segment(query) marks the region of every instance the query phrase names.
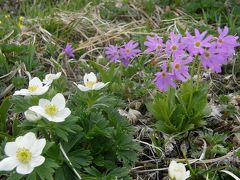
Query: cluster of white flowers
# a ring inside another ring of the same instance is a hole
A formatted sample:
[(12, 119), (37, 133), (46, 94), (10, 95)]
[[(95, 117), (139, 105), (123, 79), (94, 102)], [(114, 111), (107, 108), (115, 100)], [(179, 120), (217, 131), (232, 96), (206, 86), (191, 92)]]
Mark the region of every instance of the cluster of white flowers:
[[(34, 133), (30, 132), (22, 136), (16, 138), (15, 142), (10, 142), (6, 143), (4, 150), (7, 157), (0, 162), (0, 171), (10, 171), (16, 168), (16, 172), (24, 175), (29, 174), (33, 171), (35, 167), (39, 166), (44, 163), (45, 159), (41, 154), (46, 144), (46, 140), (44, 138), (40, 139), (37, 139)], [(24, 114), (26, 119), (30, 121), (37, 121), (43, 118), (53, 122), (63, 122), (71, 113), (70, 109), (66, 107), (66, 102), (64, 97), (62, 93), (57, 93), (51, 100), (45, 99), (40, 99), (38, 105), (30, 107)], [(46, 93), (50, 87), (53, 81), (60, 78), (62, 72), (55, 74), (47, 74), (42, 82), (38, 77), (32, 78), (29, 82), (28, 88), (17, 91), (12, 95), (32, 96), (41, 95)], [(80, 90), (83, 91), (97, 90), (101, 89), (107, 85), (108, 83), (97, 82), (97, 79), (94, 73), (91, 72), (90, 74), (85, 74), (84, 79), (84, 85), (78, 85), (75, 83)]]
[[(26, 119), (30, 121), (35, 121), (39, 120), (43, 117), (50, 121), (55, 122), (62, 122), (72, 113), (69, 109), (65, 107), (66, 104), (64, 96), (60, 92), (53, 97), (51, 101), (47, 99), (40, 99), (39, 102), (38, 106), (33, 106), (28, 109), (24, 114)], [(44, 80), (42, 81), (37, 77), (32, 78), (29, 82), (29, 85), (27, 89), (22, 89), (18, 91), (15, 92), (14, 95), (21, 95), (25, 96), (38, 95), (42, 95), (46, 93), (54, 80), (59, 79), (61, 75), (61, 71), (56, 74), (48, 74), (46, 75)], [(74, 83), (80, 90), (85, 92), (88, 91), (95, 90), (99, 90), (106, 86), (108, 83), (97, 82), (97, 78), (95, 74), (92, 72), (84, 75), (84, 85)]]

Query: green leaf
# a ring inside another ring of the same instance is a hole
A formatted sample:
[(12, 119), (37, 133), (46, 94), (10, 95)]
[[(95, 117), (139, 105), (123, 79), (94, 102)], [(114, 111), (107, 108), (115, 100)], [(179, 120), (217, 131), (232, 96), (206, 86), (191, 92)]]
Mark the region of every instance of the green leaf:
[(7, 120), (8, 111), (10, 107), (10, 97), (6, 97), (3, 101), (0, 106), (0, 131), (3, 132), (7, 132), (6, 122)]
[(40, 166), (35, 168), (33, 172), (34, 173), (35, 173), (43, 180), (54, 180), (53, 175), (55, 171), (55, 169), (59, 167), (59, 166), (54, 160), (47, 158), (46, 158), (44, 163)]
[(68, 155), (70, 160), (74, 167), (79, 169), (83, 167), (84, 166), (89, 166), (93, 158), (91, 156), (91, 152), (89, 150), (85, 150), (81, 149), (79, 150), (77, 150), (69, 153)]
[(17, 173), (13, 173), (6, 179), (9, 180), (21, 180), (23, 177), (23, 175)]
[(54, 178), (56, 180), (78, 180), (78, 179), (73, 172), (71, 168), (68, 167), (68, 165), (64, 164), (62, 165), (61, 166), (61, 167), (56, 170)]
[(117, 178), (122, 178), (128, 175), (129, 171), (129, 169), (127, 168), (123, 168), (119, 167), (114, 169), (108, 173), (108, 177)]

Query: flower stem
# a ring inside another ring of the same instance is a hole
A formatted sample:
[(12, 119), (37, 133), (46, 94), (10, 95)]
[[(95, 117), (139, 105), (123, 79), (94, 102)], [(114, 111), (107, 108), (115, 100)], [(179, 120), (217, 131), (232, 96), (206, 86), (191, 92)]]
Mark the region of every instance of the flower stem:
[(62, 153), (65, 158), (68, 162), (72, 168), (73, 171), (78, 178), (80, 180), (81, 180), (81, 176), (79, 174), (73, 166), (71, 162), (63, 148), (61, 143), (59, 143), (59, 146)]
[(196, 85), (197, 83), (197, 90), (199, 87), (200, 80), (201, 74), (201, 70), (200, 72), (201, 68), (201, 60), (198, 65), (197, 74), (197, 80)]
[(191, 78), (190, 78), (193, 84), (194, 69), (196, 64), (197, 59), (195, 57), (193, 60), (193, 64), (192, 65), (190, 75), (191, 73)]
[(194, 172), (194, 171), (191, 166), (185, 154), (183, 154), (184, 158), (186, 161), (186, 163), (192, 175), (196, 174)]

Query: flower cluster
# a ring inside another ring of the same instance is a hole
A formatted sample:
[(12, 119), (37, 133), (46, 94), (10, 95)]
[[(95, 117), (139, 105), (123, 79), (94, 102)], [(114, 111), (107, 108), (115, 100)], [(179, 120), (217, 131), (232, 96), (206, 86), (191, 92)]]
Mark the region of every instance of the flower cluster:
[[(50, 101), (46, 99), (40, 99), (39, 102), (38, 106), (34, 106), (30, 107), (29, 108), (24, 114), (27, 120), (31, 121), (35, 121), (39, 120), (43, 117), (50, 121), (55, 122), (62, 122), (72, 113), (69, 109), (65, 107), (66, 104), (64, 96), (60, 92), (53, 97), (51, 101)], [(54, 80), (59, 79), (61, 75), (61, 72), (60, 72), (56, 74), (48, 74), (46, 75), (44, 80), (42, 81), (37, 77), (32, 78), (29, 82), (29, 85), (27, 89), (22, 89), (19, 91), (17, 91), (13, 94), (16, 95), (30, 96), (33, 95), (42, 95), (46, 93)]]
[(138, 48), (138, 43), (132, 40), (127, 43), (123, 43), (125, 44), (120, 48), (119, 49), (118, 45), (111, 45), (108, 47), (106, 47), (106, 49), (105, 53), (110, 60), (110, 62), (116, 62), (121, 61), (123, 65), (128, 66), (130, 64), (130, 60), (137, 56), (141, 51)]
[(196, 34), (192, 35), (187, 31), (185, 38), (178, 34), (177, 35), (171, 32), (169, 36), (169, 40), (164, 44), (162, 39), (156, 35), (153, 37), (147, 36), (147, 41), (144, 43), (147, 48), (144, 52), (148, 54), (153, 52), (159, 55), (165, 55), (169, 58), (165, 62), (164, 60), (161, 66), (162, 71), (155, 74), (156, 77), (154, 81), (156, 85), (160, 91), (167, 91), (169, 86), (176, 87), (175, 81), (181, 81), (183, 82), (190, 78), (189, 69), (188, 65), (192, 62), (194, 58), (199, 58), (201, 63), (203, 67), (212, 71), (212, 72), (219, 73), (221, 72), (221, 65), (227, 64), (228, 60), (232, 57), (235, 52), (235, 47), (239, 46), (237, 41), (238, 37), (230, 35), (228, 35), (228, 28), (225, 26), (223, 30), (218, 28), (219, 37), (214, 37), (211, 35), (207, 36), (207, 31), (200, 33), (198, 29), (195, 29), (195, 33)]
[[(29, 174), (33, 171), (35, 167), (39, 166), (44, 163), (45, 159), (41, 154), (46, 144), (46, 139), (37, 139), (34, 133), (30, 132), (22, 136), (16, 138), (15, 142), (7, 142), (4, 150), (7, 157), (0, 161), (0, 171), (12, 171), (15, 167), (17, 173), (25, 175), (25, 174)], [(66, 101), (62, 93), (58, 93), (50, 100), (41, 98), (38, 103), (38, 105), (29, 107), (27, 111), (24, 114), (26, 119), (30, 121), (37, 121), (43, 118), (49, 121), (58, 123), (64, 121), (71, 114), (71, 110), (66, 107)], [(54, 80), (59, 79), (61, 75), (61, 72), (54, 74), (47, 74), (42, 82), (38, 77), (31, 78), (27, 89), (22, 89), (14, 93), (14, 95), (29, 96), (39, 96), (45, 94), (49, 89)], [(83, 91), (99, 90), (106, 86), (108, 83), (97, 82), (96, 75), (92, 72), (84, 75), (84, 85), (78, 85), (75, 83), (80, 90)]]
[[(161, 67), (162, 71), (155, 74), (156, 77), (154, 81), (156, 85), (160, 91), (167, 91), (169, 86), (176, 87), (176, 81), (181, 81), (183, 82), (190, 78), (189, 69), (189, 64), (195, 59), (199, 59), (203, 67), (216, 73), (220, 73), (222, 65), (226, 64), (235, 52), (235, 47), (239, 46), (239, 43), (237, 41), (238, 37), (236, 36), (228, 35), (229, 30), (226, 26), (224, 29), (218, 28), (218, 36), (207, 35), (207, 31), (200, 33), (198, 29), (194, 29), (194, 35), (192, 35), (188, 32), (186, 32), (186, 36), (182, 36), (179, 34), (174, 34), (172, 31), (169, 35), (169, 39), (164, 43), (162, 38), (157, 35), (152, 36), (148, 36), (144, 44), (146, 47), (145, 54), (153, 53), (159, 56), (167, 57), (167, 60), (162, 61)], [(124, 47), (120, 48), (116, 45), (111, 45), (106, 48), (106, 54), (108, 59), (110, 59), (110, 62), (115, 62), (120, 61), (126, 66), (131, 62), (129, 61), (141, 52), (137, 49), (138, 43), (131, 40), (130, 42), (124, 44)]]

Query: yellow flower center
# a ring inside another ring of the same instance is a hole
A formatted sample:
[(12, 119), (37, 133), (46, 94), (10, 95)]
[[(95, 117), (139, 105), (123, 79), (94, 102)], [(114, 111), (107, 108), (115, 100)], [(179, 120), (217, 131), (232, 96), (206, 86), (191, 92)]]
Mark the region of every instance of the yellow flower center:
[(174, 51), (178, 50), (177, 49), (177, 47), (174, 43), (174, 45), (172, 45), (171, 49)]
[(19, 21), (23, 21), (24, 19), (23, 15), (22, 17), (21, 15), (19, 18)]
[(91, 88), (97, 83), (93, 81), (87, 81), (85, 84), (86, 87)]
[(130, 51), (130, 49), (126, 49), (126, 52), (129, 53)]
[(195, 43), (195, 47), (200, 47), (201, 43), (198, 41), (196, 42)]
[(45, 106), (45, 112), (51, 116), (56, 115), (58, 111), (58, 109), (56, 105), (49, 104)]
[(37, 90), (38, 88), (38, 86), (34, 85), (29, 85), (28, 90), (29, 92), (33, 92)]
[(117, 52), (112, 53), (116, 56), (117, 54)]
[(174, 67), (175, 67), (175, 69), (179, 70), (180, 66), (179, 62), (178, 64), (177, 62)]
[(157, 49), (161, 49), (161, 45), (159, 45), (161, 44), (157, 45)]
[(210, 56), (210, 53), (208, 52), (204, 52), (204, 56), (207, 58), (211, 57)]
[(221, 39), (220, 37), (219, 42), (222, 43), (223, 41), (222, 37)]
[(28, 150), (30, 149), (22, 148), (18, 148), (16, 152), (16, 156), (20, 163), (28, 163), (30, 162), (32, 158), (32, 153)]
[(166, 77), (166, 73), (164, 72), (162, 72), (162, 77), (165, 78)]
[(53, 80), (53, 76), (51, 75), (50, 74), (47, 78), (47, 80)]

